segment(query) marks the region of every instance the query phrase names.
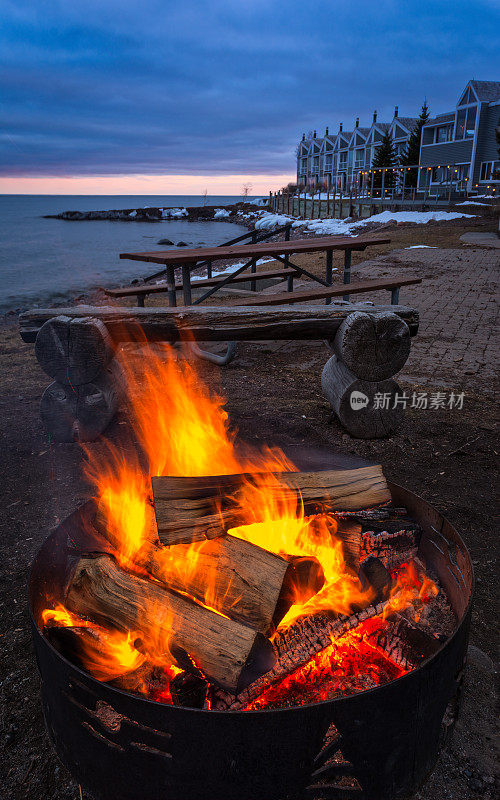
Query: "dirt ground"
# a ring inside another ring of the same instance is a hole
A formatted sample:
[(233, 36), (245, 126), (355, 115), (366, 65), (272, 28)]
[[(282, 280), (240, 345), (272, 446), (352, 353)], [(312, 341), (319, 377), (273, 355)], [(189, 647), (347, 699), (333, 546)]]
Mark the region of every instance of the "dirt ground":
[[(494, 705), (498, 632), (495, 628), (498, 572), (496, 561), (498, 536), (494, 520), (494, 492), (498, 445), (495, 435), (496, 407), (493, 395), (467, 389), (463, 409), (407, 410), (402, 428), (388, 440), (359, 441), (348, 436), (334, 419), (321, 391), (320, 374), (329, 353), (324, 343), (277, 343), (239, 344), (237, 358), (222, 370), (200, 361), (201, 374), (227, 397), (227, 410), (242, 439), (253, 442), (273, 441), (284, 446), (300, 443), (353, 454), (382, 462), (387, 478), (414, 490), (444, 513), (466, 541), (474, 563), (476, 587), (463, 711), (450, 744), (443, 752), (431, 777), (415, 796), (415, 800), (468, 800), (497, 798)], [(50, 529), (64, 519), (87, 495), (80, 473), (81, 455), (77, 445), (52, 444), (39, 421), (38, 408), (40, 397), (49, 380), (36, 363), (32, 346), (20, 341), (16, 320), (12, 318), (0, 328), (0, 475), (3, 512), (0, 521), (0, 571), (2, 606), (0, 621), (1, 672), (0, 765), (0, 796), (6, 800), (79, 800), (79, 789), (55, 756), (44, 728), (39, 696), (39, 681), (32, 650), (27, 613), (26, 584), (30, 563)], [(400, 248), (414, 242), (461, 248), (459, 236), (466, 230), (493, 229), (492, 217), (472, 223), (425, 226), (425, 243), (420, 230), (406, 227), (391, 230), (391, 248)], [(411, 393), (423, 388), (420, 379), (406, 377), (404, 368), (398, 379), (401, 387)], [(461, 392), (464, 379), (457, 364), (455, 391)], [(439, 390), (439, 379), (433, 374), (425, 384)], [(112, 425), (111, 436), (125, 420), (121, 414)]]

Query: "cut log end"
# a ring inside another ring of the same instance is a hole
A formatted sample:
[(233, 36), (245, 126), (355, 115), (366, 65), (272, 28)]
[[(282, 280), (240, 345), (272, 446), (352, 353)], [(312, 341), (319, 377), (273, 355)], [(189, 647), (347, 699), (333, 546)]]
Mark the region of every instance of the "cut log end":
[(106, 429), (117, 411), (123, 389), (121, 370), (114, 361), (96, 379), (89, 383), (73, 386), (54, 382), (48, 386), (41, 398), (40, 409), (41, 418), (47, 431), (58, 442), (93, 441)]
[(334, 353), (359, 379), (367, 381), (380, 381), (391, 377), (403, 367), (410, 353), (410, 331), (405, 321), (392, 312), (368, 312), (356, 311), (349, 315), (341, 324), (333, 342)]
[(45, 322), (38, 332), (35, 344), (35, 354), (42, 369), (57, 382), (70, 385), (74, 387), (89, 383), (98, 378), (113, 356), (114, 348), (105, 324), (100, 320), (86, 317), (73, 319), (63, 314)]

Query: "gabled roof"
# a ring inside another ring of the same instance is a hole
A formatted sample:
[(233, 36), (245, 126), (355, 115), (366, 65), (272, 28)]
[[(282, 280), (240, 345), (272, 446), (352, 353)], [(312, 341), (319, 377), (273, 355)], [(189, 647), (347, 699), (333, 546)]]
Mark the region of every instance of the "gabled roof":
[(393, 123), (400, 124), (405, 127), (410, 133), (418, 121), (418, 118), (404, 117), (399, 116), (394, 118)]
[(353, 131), (343, 131), (338, 133), (338, 135), (340, 139), (345, 139), (347, 144), (343, 145), (338, 145), (343, 148), (349, 146), (349, 143), (352, 136)]
[(480, 103), (481, 102), (494, 102), (500, 100), (500, 81), (481, 81), (471, 80), (470, 84)]
[(355, 142), (355, 138), (358, 133), (365, 142), (370, 131), (370, 127), (361, 127), (357, 126), (354, 130), (349, 140), (349, 146), (353, 145), (356, 146)]

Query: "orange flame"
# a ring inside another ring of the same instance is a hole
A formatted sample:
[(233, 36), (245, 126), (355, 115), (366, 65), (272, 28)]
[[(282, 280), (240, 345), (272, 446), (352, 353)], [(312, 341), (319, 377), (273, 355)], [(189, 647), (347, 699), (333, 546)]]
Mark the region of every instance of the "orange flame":
[[(189, 476), (251, 474), (234, 497), (239, 517), (246, 522), (233, 528), (229, 533), (282, 556), (316, 557), (323, 570), (326, 580), (321, 590), (312, 596), (297, 592), (296, 601), (280, 624), (287, 627), (299, 616), (321, 610), (349, 613), (353, 603), (371, 602), (371, 592), (362, 588), (357, 576), (350, 573), (345, 564), (342, 541), (336, 536), (337, 522), (334, 515), (326, 513), (306, 517), (301, 499), (274, 473), (294, 471), (295, 467), (280, 450), (265, 448), (259, 451), (248, 448), (241, 454), (236, 447), (236, 432), (230, 429), (223, 398), (211, 391), (188, 362), (178, 360), (176, 351), (167, 344), (151, 346), (139, 334), (137, 344), (125, 346), (116, 354), (125, 379), (128, 412), (138, 443), (118, 446), (107, 440), (83, 448), (87, 454), (86, 475), (94, 488), (96, 503), (108, 538), (115, 548), (119, 564), (129, 568), (147, 564), (153, 552), (156, 534), (150, 487), (150, 475)], [(135, 632), (107, 635), (103, 662), (89, 656), (89, 671), (101, 676), (112, 675), (116, 668), (126, 671), (144, 658), (134, 645)], [(189, 582), (196, 573), (205, 542), (154, 550), (156, 558)], [(149, 659), (173, 676), (178, 670), (169, 651), (168, 624), (159, 616), (166, 611), (158, 609), (158, 626), (143, 645)], [(209, 608), (220, 613), (221, 603), (229, 588), (215, 571), (203, 578), (206, 588), (204, 602)], [(393, 594), (394, 607), (409, 602), (416, 592), (410, 581), (402, 578)], [(74, 624), (72, 614), (60, 608), (44, 611), (61, 624)]]

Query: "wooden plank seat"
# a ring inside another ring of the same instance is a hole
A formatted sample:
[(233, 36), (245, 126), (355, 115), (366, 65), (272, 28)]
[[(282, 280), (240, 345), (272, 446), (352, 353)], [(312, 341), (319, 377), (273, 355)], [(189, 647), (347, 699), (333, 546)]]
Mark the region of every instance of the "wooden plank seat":
[(395, 278), (379, 280), (369, 280), (334, 286), (322, 289), (311, 289), (290, 293), (286, 292), (261, 296), (238, 302), (237, 306), (270, 306), (321, 300), (341, 296), (345, 297), (354, 294), (371, 291), (384, 290), (391, 291), (391, 304), (397, 304), (399, 299), (399, 287), (420, 284), (423, 279), (414, 277), (407, 278)]
[[(150, 284), (136, 285), (109, 289), (104, 287), (102, 291), (110, 297), (123, 297), (136, 296), (138, 300), (138, 306), (142, 305), (139, 301), (150, 294), (154, 294), (168, 292), (169, 288), (166, 282), (159, 284)], [(276, 269), (259, 272), (245, 272), (238, 275), (232, 279), (231, 283), (241, 283), (253, 281), (277, 279), (285, 279), (291, 277), (298, 277), (298, 272), (293, 269)], [(224, 273), (210, 278), (193, 281), (191, 285), (193, 289), (206, 287), (217, 286), (223, 279), (227, 277), (228, 273)], [(183, 290), (183, 283), (175, 283), (175, 291)]]

